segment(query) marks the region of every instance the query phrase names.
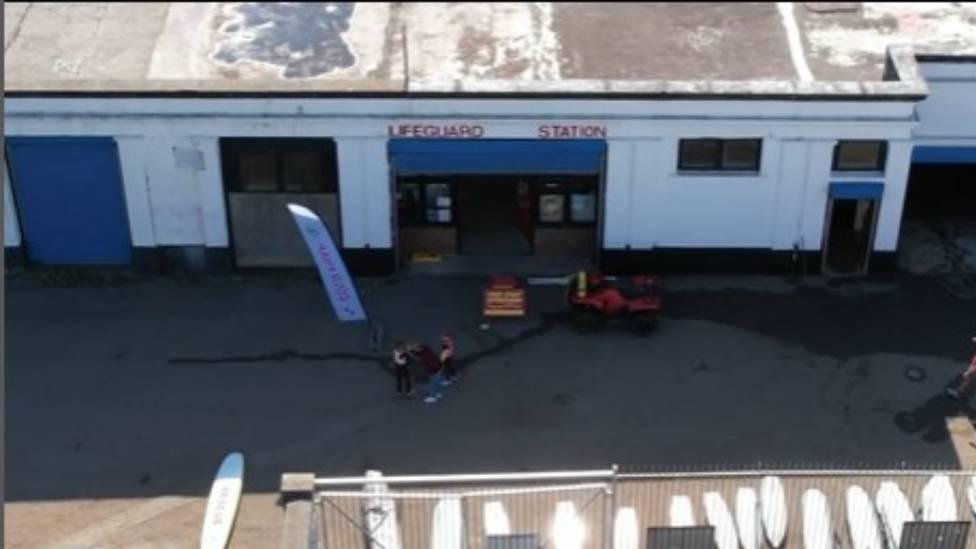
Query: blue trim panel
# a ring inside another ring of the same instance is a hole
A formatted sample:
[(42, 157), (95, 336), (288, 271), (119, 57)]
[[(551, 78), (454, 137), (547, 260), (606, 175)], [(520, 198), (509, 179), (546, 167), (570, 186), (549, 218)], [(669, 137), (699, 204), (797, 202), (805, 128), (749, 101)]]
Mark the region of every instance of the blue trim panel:
[(831, 198), (840, 199), (880, 199), (883, 193), (884, 185), (880, 183), (850, 182), (832, 182), (829, 187), (829, 194)]
[(132, 250), (116, 142), (110, 138), (21, 137), (7, 139), (11, 180), (19, 213), (28, 259), (33, 263), (53, 265), (113, 265), (128, 264), (131, 260)]
[(388, 140), (391, 163), (398, 174), (528, 174), (532, 173), (573, 174), (596, 174), (602, 171), (606, 145), (605, 141), (584, 139), (574, 140), (559, 140), (407, 139), (398, 138)]
[(922, 164), (976, 164), (976, 147), (914, 147), (912, 154), (912, 162)]

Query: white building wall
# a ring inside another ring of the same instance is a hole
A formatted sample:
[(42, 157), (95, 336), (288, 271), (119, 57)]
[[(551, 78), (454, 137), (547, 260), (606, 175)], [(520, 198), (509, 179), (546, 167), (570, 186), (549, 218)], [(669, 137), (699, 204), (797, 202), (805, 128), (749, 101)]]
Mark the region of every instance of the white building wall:
[(343, 244), (347, 247), (366, 248), (387, 248), (392, 246), (392, 218), (391, 185), (386, 140), (378, 138), (337, 138), (336, 142), (339, 173), (339, 191), (341, 212)]
[(928, 82), (930, 93), (928, 97), (917, 104), (916, 109), (919, 124), (913, 132), (913, 137), (917, 145), (944, 146), (976, 146), (976, 63), (922, 63), (921, 69)]
[(4, 186), (4, 239), (5, 247), (16, 247), (21, 245), (21, 237), (20, 228), (7, 169), (6, 162), (4, 162), (3, 170)]
[(639, 141), (612, 140), (608, 142), (604, 186), (603, 221), (604, 225), (603, 236), (603, 247), (613, 249), (626, 249), (633, 245), (631, 228), (634, 212), (643, 210), (640, 205), (631, 204), (634, 194), (633, 187), (635, 176), (638, 171), (635, 166), (639, 153)]
[[(771, 224), (774, 210), (778, 180), (778, 142), (769, 138), (763, 141), (760, 172), (756, 175), (726, 173), (704, 174), (679, 173), (677, 167), (679, 139), (672, 138), (661, 141), (659, 145), (660, 154), (648, 175), (653, 197), (652, 215), (644, 218), (644, 222), (634, 227), (635, 234), (641, 234), (656, 247), (747, 248), (771, 248), (773, 243)], [(740, 137), (754, 137), (746, 133)], [(687, 138), (702, 137), (692, 134)]]
[[(805, 158), (807, 163), (805, 181), (800, 200), (802, 216), (798, 219), (802, 226), (798, 236), (801, 249), (807, 251), (822, 249), (827, 206), (833, 154), (837, 140), (812, 140), (804, 143), (807, 150)], [(789, 162), (788, 158), (783, 160)]]
[(911, 162), (912, 143), (908, 140), (894, 141), (888, 141), (888, 156), (885, 168), (884, 181), (884, 192), (879, 213), (874, 243), (874, 249), (878, 251), (895, 251), (897, 247), (908, 178)]
[(772, 184), (775, 185), (775, 200), (771, 229), (774, 249), (783, 250), (796, 248), (806, 250), (819, 248), (816, 241), (811, 243), (805, 233), (807, 189), (811, 181), (810, 170), (811, 142), (800, 140), (781, 140), (780, 145), (778, 176)]
[[(890, 140), (888, 164), (884, 173), (869, 174), (831, 173), (831, 167), (836, 139), (778, 139), (767, 137), (763, 142), (760, 174), (755, 175), (715, 174), (682, 174), (677, 171), (678, 139), (611, 141), (609, 145), (606, 203), (605, 247), (612, 249), (695, 248), (754, 248), (813, 251), (821, 249), (830, 182), (859, 181), (883, 182), (885, 187), (875, 244), (876, 251), (895, 250), (910, 157), (910, 143), (906, 140)], [(739, 137), (754, 137), (743, 132)]]
[[(203, 245), (207, 243), (208, 231), (207, 222), (208, 209), (212, 217), (213, 205), (205, 199), (221, 192), (220, 164), (213, 145), (205, 149), (212, 154), (208, 156), (193, 138), (166, 135), (149, 137), (144, 140), (143, 155), (156, 244), (162, 246)], [(177, 166), (175, 154), (176, 150), (187, 151), (199, 151), (203, 156), (203, 170)], [(227, 240), (225, 231), (217, 239), (226, 245)], [(224, 226), (223, 218), (218, 223)]]
[(146, 144), (144, 138), (132, 136), (115, 137), (119, 154), (125, 199), (133, 246), (138, 247), (151, 247), (156, 246), (154, 223), (154, 213), (151, 207), (149, 193), (149, 177), (146, 167)]
[[(910, 102), (846, 103), (707, 101), (641, 102), (613, 101), (383, 100), (297, 100), (37, 99), (15, 98), (7, 101), (6, 128), (8, 135), (113, 135), (118, 140), (133, 240), (136, 246), (183, 245), (227, 246), (228, 240), (218, 142), (220, 136), (334, 137), (337, 143), (343, 240), (346, 247), (389, 248), (394, 242), (386, 127), (407, 115), (427, 122), (476, 121), (490, 129), (485, 138), (533, 138), (539, 124), (563, 121), (606, 125), (608, 144), (603, 242), (606, 248), (716, 247), (791, 249), (798, 242), (804, 251), (820, 249), (833, 147), (838, 139), (881, 139), (907, 142), (914, 124)], [(678, 139), (698, 136), (763, 138), (762, 165), (759, 175), (677, 174)], [(904, 157), (893, 141), (885, 181), (887, 185), (877, 240), (877, 249), (888, 249), (898, 225), (893, 205), (904, 191)], [(173, 148), (202, 152), (203, 170), (177, 168)], [(541, 108), (551, 117), (538, 116)]]

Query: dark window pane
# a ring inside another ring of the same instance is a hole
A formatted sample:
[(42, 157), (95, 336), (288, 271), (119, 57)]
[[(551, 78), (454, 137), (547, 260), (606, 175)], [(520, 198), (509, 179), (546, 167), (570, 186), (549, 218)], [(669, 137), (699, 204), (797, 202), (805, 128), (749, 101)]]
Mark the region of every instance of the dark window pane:
[(594, 222), (596, 217), (596, 196), (592, 193), (587, 194), (574, 194), (570, 195), (570, 213), (571, 221), (579, 223), (587, 223)]
[(451, 208), (428, 208), (426, 211), (426, 218), (429, 223), (440, 224), (448, 224), (452, 222)]
[(721, 146), (720, 141), (712, 139), (685, 139), (680, 140), (679, 165), (679, 169), (717, 169), (720, 165)]
[(882, 170), (884, 165), (884, 141), (841, 141), (837, 146), (834, 170)]
[(297, 151), (283, 153), (282, 158), (283, 164), (283, 187), (285, 191), (302, 192), (322, 192), (326, 190), (322, 155), (316, 152)]
[(565, 196), (562, 194), (539, 194), (539, 221), (545, 223), (560, 223), (564, 221), (564, 214)]
[(274, 153), (269, 152), (242, 152), (239, 157), (240, 178), (242, 191), (277, 191), (276, 161)]
[(408, 224), (418, 224), (423, 222), (423, 209), (421, 187), (419, 184), (400, 184), (397, 189), (398, 215), (401, 221)]
[(452, 198), (450, 185), (445, 183), (432, 183), (426, 185), (426, 219), (428, 223), (441, 224), (448, 224), (452, 222)]
[(438, 183), (436, 184), (427, 184), (427, 207), (430, 208), (444, 207), (451, 208), (451, 199), (450, 186), (447, 184)]
[(421, 201), (420, 184), (408, 183), (398, 185), (398, 203), (399, 207), (407, 207), (414, 208), (419, 207)]
[(760, 141), (756, 140), (729, 140), (724, 142), (722, 161), (722, 168), (732, 170), (743, 170), (758, 171), (759, 165)]

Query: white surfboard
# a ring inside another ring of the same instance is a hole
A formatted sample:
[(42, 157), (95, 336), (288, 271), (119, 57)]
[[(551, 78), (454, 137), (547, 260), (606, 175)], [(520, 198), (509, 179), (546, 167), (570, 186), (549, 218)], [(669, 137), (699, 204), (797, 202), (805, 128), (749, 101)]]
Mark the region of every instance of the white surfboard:
[(244, 460), (242, 454), (235, 452), (226, 456), (219, 468), (209, 494), (200, 540), (200, 549), (225, 549), (230, 539), (240, 502), (244, 470)]
[(778, 548), (782, 546), (785, 540), (787, 528), (787, 513), (784, 487), (779, 477), (773, 476), (763, 477), (760, 487), (759, 495), (761, 520), (766, 539), (771, 547)]
[(721, 495), (717, 492), (706, 492), (703, 497), (707, 523), (714, 528), (714, 533), (717, 549), (738, 549), (738, 538), (734, 521), (729, 509)]
[(582, 521), (579, 517), (574, 503), (570, 501), (562, 501), (557, 503), (556, 510), (553, 520), (551, 530), (551, 538), (555, 549), (582, 549), (585, 541), (585, 527)]
[(967, 488), (967, 498), (969, 502), (972, 513), (976, 516), (976, 476), (972, 477), (970, 483)]
[(464, 538), (463, 527), (462, 508), (460, 499), (456, 497), (441, 498), (435, 506), (433, 513), (430, 549), (463, 549)]
[(619, 509), (615, 518), (614, 529), (614, 549), (639, 549), (639, 527), (636, 512), (633, 507), (623, 507)]
[(486, 536), (498, 536), (511, 534), (511, 528), (509, 518), (501, 501), (490, 501), (485, 503), (484, 508), (484, 528)]
[(682, 495), (677, 495), (672, 497), (669, 511), (671, 527), (677, 528), (682, 527), (692, 527), (696, 526), (695, 521), (692, 501), (688, 496)]
[(740, 487), (736, 493), (735, 518), (741, 545), (743, 549), (759, 549), (761, 542), (761, 526), (759, 521), (758, 498), (756, 491), (752, 488)]
[(852, 549), (883, 549), (880, 526), (875, 509), (867, 493), (861, 486), (853, 485), (846, 492), (846, 516)]
[(920, 514), (924, 522), (954, 522), (958, 520), (958, 509), (955, 494), (948, 476), (944, 475), (934, 475), (922, 489), (922, 508)]
[(803, 519), (803, 540), (805, 549), (833, 549), (833, 530), (826, 496), (820, 491), (816, 489), (807, 489), (801, 499)]
[(876, 505), (881, 521), (882, 530), (889, 547), (899, 547), (901, 540), (904, 523), (914, 521), (914, 516), (907, 498), (896, 483), (884, 480), (881, 484), (876, 496)]
[(395, 501), (389, 494), (388, 486), (382, 480), (382, 475), (380, 471), (370, 470), (366, 472), (366, 477), (377, 480), (367, 482), (364, 487), (364, 492), (368, 495), (363, 502), (368, 531), (371, 532), (369, 544), (370, 549), (403, 549), (398, 524)]

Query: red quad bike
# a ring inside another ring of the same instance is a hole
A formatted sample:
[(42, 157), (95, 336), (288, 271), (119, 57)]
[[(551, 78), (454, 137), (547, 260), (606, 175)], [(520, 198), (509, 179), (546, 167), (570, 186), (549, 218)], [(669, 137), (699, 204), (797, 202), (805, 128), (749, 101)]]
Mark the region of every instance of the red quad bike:
[(656, 277), (645, 275), (619, 278), (606, 276), (596, 272), (580, 272), (570, 276), (567, 300), (573, 312), (573, 319), (576, 330), (582, 333), (591, 333), (602, 329), (609, 319), (623, 319), (627, 321), (634, 332), (644, 335), (652, 331), (656, 325), (658, 313), (661, 309), (660, 280)]

